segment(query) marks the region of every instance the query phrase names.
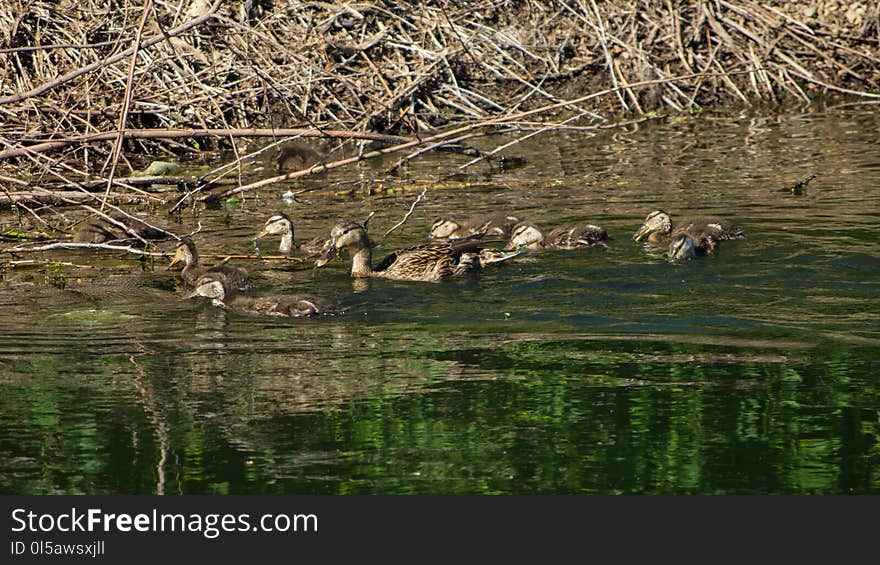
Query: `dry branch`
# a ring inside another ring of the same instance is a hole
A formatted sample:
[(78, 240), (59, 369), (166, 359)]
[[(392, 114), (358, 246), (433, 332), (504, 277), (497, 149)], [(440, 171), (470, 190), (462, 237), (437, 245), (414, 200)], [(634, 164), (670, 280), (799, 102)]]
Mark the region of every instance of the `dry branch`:
[(425, 187), (412, 204), (408, 211), (400, 221), (385, 232), (384, 231), (383, 237), (386, 237), (394, 231), (400, 227), (407, 221), (414, 211), (416, 206), (423, 198), (428, 190)]
[[(112, 6), (92, 0), (64, 3), (39, 0), (0, 3), (0, 163), (5, 178), (35, 172), (76, 188), (77, 196), (27, 189), (0, 195), (0, 201), (79, 203), (93, 197), (78, 193), (94, 188), (95, 169), (107, 162), (111, 171), (100, 180), (114, 201), (139, 191), (137, 181), (117, 179), (116, 166), (135, 169), (128, 161), (142, 153), (176, 155), (188, 150), (232, 147), (237, 184), (242, 185), (243, 161), (234, 137), (300, 137), (371, 140), (394, 146), (372, 150), (359, 146), (359, 156), (241, 186), (220, 196), (243, 193), (260, 186), (350, 164), (366, 158), (419, 148), (402, 161), (486, 129), (521, 126), (529, 116), (558, 112), (556, 127), (577, 115), (587, 128), (609, 120), (608, 112), (687, 108), (717, 104), (795, 100), (803, 104), (824, 93), (880, 99), (880, 27), (876, 2), (853, 0), (848, 9), (830, 9), (827, 0), (784, 1), (780, 0), (666, 0), (662, 2), (573, 0), (474, 3), (461, 0), (385, 3), (267, 2), (220, 0), (178, 3), (121, 0)], [(182, 205), (205, 188), (204, 184), (177, 201)], [(555, 129), (549, 125), (531, 124), (535, 131)]]
[[(160, 140), (193, 138), (191, 139), (230, 137), (270, 137), (274, 138), (289, 137), (356, 139), (394, 143), (399, 143), (413, 140), (409, 137), (375, 133), (332, 130), (288, 128), (259, 128), (213, 129), (127, 129), (122, 132), (123, 139), (130, 140), (141, 139)], [(41, 153), (63, 148), (68, 146), (110, 141), (115, 141), (120, 132), (113, 131), (73, 136), (67, 138), (36, 142), (32, 145), (0, 151), (0, 159), (22, 156), (35, 153)], [(37, 141), (35, 140), (19, 140), (23, 141)]]
[[(26, 92), (0, 98), (0, 105), (16, 102), (41, 95), (50, 90), (66, 83), (82, 75), (113, 64), (128, 57), (134, 52), (134, 48), (126, 50), (111, 57), (74, 70), (52, 81)], [(215, 0), (207, 13), (187, 23), (169, 31), (162, 35), (149, 38), (142, 43), (140, 47), (147, 47), (176, 36), (211, 19), (224, 0)]]
[[(537, 115), (545, 114), (574, 105), (579, 104), (617, 92), (621, 88), (629, 89), (688, 80), (698, 77), (715, 77), (717, 73), (697, 73), (697, 74), (631, 83), (625, 87), (605, 89), (573, 100), (564, 101), (519, 113), (491, 118), (481, 122), (468, 124), (445, 132), (369, 152), (356, 156), (314, 166), (305, 170), (295, 171), (263, 179), (217, 194), (209, 194), (199, 198), (199, 202), (209, 202), (237, 195), (283, 181), (292, 179), (337, 168), (367, 159), (398, 152), (414, 147), (443, 141), (449, 142), (450, 138), (479, 129), (505, 125)], [(753, 69), (732, 74), (752, 73)]]

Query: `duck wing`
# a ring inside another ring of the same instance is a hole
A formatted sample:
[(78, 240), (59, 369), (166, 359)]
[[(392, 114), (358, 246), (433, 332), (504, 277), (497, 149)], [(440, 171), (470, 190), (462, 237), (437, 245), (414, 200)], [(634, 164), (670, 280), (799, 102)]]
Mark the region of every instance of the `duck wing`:
[(264, 315), (284, 317), (306, 317), (334, 313), (335, 309), (332, 304), (323, 299), (306, 295), (282, 295), (253, 298), (254, 297), (237, 297), (228, 304), (233, 308), (240, 311), (256, 313)]
[(309, 257), (316, 256), (320, 256), (328, 247), (330, 239), (325, 236), (318, 236), (300, 245), (300, 250)]
[(687, 233), (696, 239), (701, 236), (710, 237), (716, 241), (736, 239), (741, 239), (745, 237), (744, 231), (738, 228), (729, 221), (711, 217), (697, 217), (684, 220), (673, 230), (673, 235), (680, 233)]
[(208, 274), (218, 276), (224, 283), (229, 288), (236, 290), (248, 290), (254, 287), (252, 282), (246, 269), (230, 265), (225, 262), (211, 267), (199, 265), (195, 265), (184, 268), (181, 272), (181, 277), (185, 282), (191, 286), (201, 277)]
[(496, 212), (482, 217), (471, 219), (465, 223), (470, 234), (475, 235), (483, 234), (500, 236), (505, 238), (509, 238), (514, 226), (522, 220), (518, 217), (500, 212)]
[[(377, 275), (389, 278), (420, 280), (439, 280), (460, 274), (470, 269), (466, 267), (470, 262), (461, 262), (462, 256), (480, 251), (480, 235), (441, 243), (429, 243), (410, 247), (393, 252), (384, 258), (373, 270)], [(460, 269), (458, 263), (463, 263)]]
[(226, 262), (210, 268), (207, 272), (217, 272), (223, 275), (230, 287), (236, 290), (247, 290), (255, 287), (251, 280), (248, 272), (245, 268), (229, 265)]
[(323, 299), (307, 295), (286, 295), (279, 298), (267, 313), (277, 315), (281, 315), (295, 317), (304, 317), (321, 315), (334, 313), (335, 309), (329, 302)]
[(572, 249), (592, 246), (600, 243), (608, 239), (607, 231), (599, 226), (587, 223), (580, 223), (570, 226), (560, 227), (553, 230), (546, 236), (545, 240), (548, 246), (563, 249)]

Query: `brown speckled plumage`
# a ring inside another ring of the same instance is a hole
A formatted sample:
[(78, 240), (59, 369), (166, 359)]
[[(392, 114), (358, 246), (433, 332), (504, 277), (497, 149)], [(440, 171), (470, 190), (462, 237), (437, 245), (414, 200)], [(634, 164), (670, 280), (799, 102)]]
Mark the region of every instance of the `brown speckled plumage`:
[(535, 225), (530, 222), (520, 222), (513, 228), (507, 249), (527, 248), (536, 249), (551, 249), (570, 250), (591, 247), (598, 245), (603, 246), (608, 237), (607, 231), (603, 228), (594, 224), (583, 222), (558, 227), (545, 234)]
[(227, 279), (219, 273), (207, 273), (197, 279), (194, 285), (194, 290), (186, 295), (185, 298), (200, 296), (211, 298), (214, 305), (240, 311), (272, 316), (303, 317), (322, 315), (335, 313), (336, 309), (329, 301), (309, 295), (288, 295), (257, 297), (243, 296), (237, 294), (234, 288), (230, 287)]
[(677, 240), (680, 247), (682, 240), (677, 237), (683, 234), (691, 238), (694, 251), (703, 254), (710, 254), (714, 252), (719, 242), (724, 240), (745, 239), (745, 233), (729, 221), (718, 218), (697, 216), (683, 220), (673, 228), (669, 215), (660, 209), (649, 214), (642, 225), (633, 236), (634, 241), (641, 241), (645, 240), (655, 243), (662, 243), (670, 245), (669, 252), (670, 257), (682, 255), (685, 251), (674, 251), (673, 247)]
[(351, 275), (356, 278), (377, 277), (399, 280), (424, 281), (438, 281), (457, 276), (512, 257), (517, 254), (482, 249), (478, 238), (469, 238), (445, 242), (423, 244), (395, 251), (386, 256), (376, 267), (372, 266), (371, 243), (362, 225), (352, 220), (346, 220), (336, 225), (331, 232), (330, 245), (316, 263), (317, 267), (323, 266), (342, 249), (347, 249), (352, 256), (352, 266)]
[(229, 287), (238, 290), (245, 290), (254, 287), (245, 268), (230, 265), (224, 262), (214, 266), (205, 266), (200, 264), (198, 252), (194, 243), (191, 239), (185, 237), (178, 242), (174, 256), (168, 268), (171, 268), (179, 264), (183, 264), (180, 275), (184, 282), (190, 286), (194, 285), (199, 278), (207, 274), (214, 274), (225, 279)]
[(522, 219), (511, 214), (497, 212), (491, 214), (483, 215), (461, 220), (455, 220), (443, 217), (434, 220), (429, 234), (432, 239), (460, 239), (475, 235), (499, 236), (508, 239), (513, 228)]

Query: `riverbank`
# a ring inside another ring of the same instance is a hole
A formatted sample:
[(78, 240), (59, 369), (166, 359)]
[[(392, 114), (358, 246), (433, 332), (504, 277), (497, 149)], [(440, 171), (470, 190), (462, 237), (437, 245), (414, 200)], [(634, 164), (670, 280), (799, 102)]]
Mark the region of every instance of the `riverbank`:
[[(348, 5), (197, 0), (179, 7), (124, 0), (118, 8), (87, 0), (79, 2), (33, 2), (20, 14), (10, 6), (0, 9), (3, 64), (0, 68), (0, 108), (5, 124), (0, 131), (5, 145), (53, 136), (112, 131), (123, 125), (134, 128), (219, 128), (319, 126), (336, 129), (407, 134), (529, 109), (611, 88), (615, 92), (568, 110), (637, 113), (663, 109), (677, 111), (716, 105), (807, 100), (823, 92), (880, 97), (880, 8), (876, 3), (817, 0), (809, 2), (666, 2), (647, 7), (630, 1), (570, 3), (548, 0), (521, 3), (499, 2), (474, 9), (471, 3), (453, 0), (413, 4), (402, 2)], [(172, 152), (177, 142), (165, 141)]]

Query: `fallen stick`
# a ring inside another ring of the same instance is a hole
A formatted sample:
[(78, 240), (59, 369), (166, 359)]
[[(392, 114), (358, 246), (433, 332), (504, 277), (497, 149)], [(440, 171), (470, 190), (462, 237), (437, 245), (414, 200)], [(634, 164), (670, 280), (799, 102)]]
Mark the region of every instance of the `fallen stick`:
[[(62, 242), (25, 247), (19, 246), (0, 250), (0, 253), (6, 253), (14, 256), (23, 253), (32, 253), (63, 249), (67, 250), (74, 249), (94, 249), (118, 251), (149, 257), (172, 257), (174, 253), (161, 251), (147, 251), (124, 245), (97, 243)], [(302, 258), (283, 255), (264, 255), (234, 254), (207, 254), (199, 253), (200, 258), (206, 258), (228, 260), (234, 259), (249, 260), (279, 260), (296, 262), (300, 263), (304, 261)]]
[(418, 196), (411, 206), (409, 210), (405, 215), (402, 220), (393, 226), (389, 229), (383, 234), (383, 238), (387, 236), (405, 223), (412, 214), (417, 204), (422, 200), (428, 190), (426, 186)]
[[(170, 139), (216, 137), (297, 137), (318, 138), (327, 137), (341, 139), (359, 139), (392, 143), (399, 143), (412, 140), (413, 138), (367, 132), (359, 132), (339, 130), (324, 130), (312, 128), (285, 128), (203, 129), (191, 128), (193, 129), (127, 129), (122, 132), (123, 139)], [(39, 142), (32, 145), (0, 151), (0, 159), (22, 156), (31, 153), (40, 153), (73, 145), (109, 141), (114, 141), (121, 134), (117, 131), (113, 131), (73, 136), (68, 138)]]
[(98, 249), (116, 251), (121, 251), (138, 255), (152, 257), (169, 257), (173, 254), (165, 252), (154, 252), (137, 249), (130, 246), (110, 244), (98, 243), (62, 242), (48, 244), (29, 247), (24, 247), (18, 246), (2, 250), (2, 252), (14, 255), (21, 253), (30, 253), (47, 251), (59, 249)]
[[(67, 191), (55, 192), (34, 192), (30, 191), (26, 192), (18, 191), (7, 194), (0, 194), (0, 205), (6, 205), (15, 204), (21, 202), (31, 202), (44, 205), (48, 204), (55, 205), (73, 205), (93, 200), (97, 201), (100, 195), (89, 193), (83, 193)], [(139, 199), (142, 197), (136, 195), (116, 193), (110, 193), (109, 197), (115, 199), (128, 199), (132, 200)]]

